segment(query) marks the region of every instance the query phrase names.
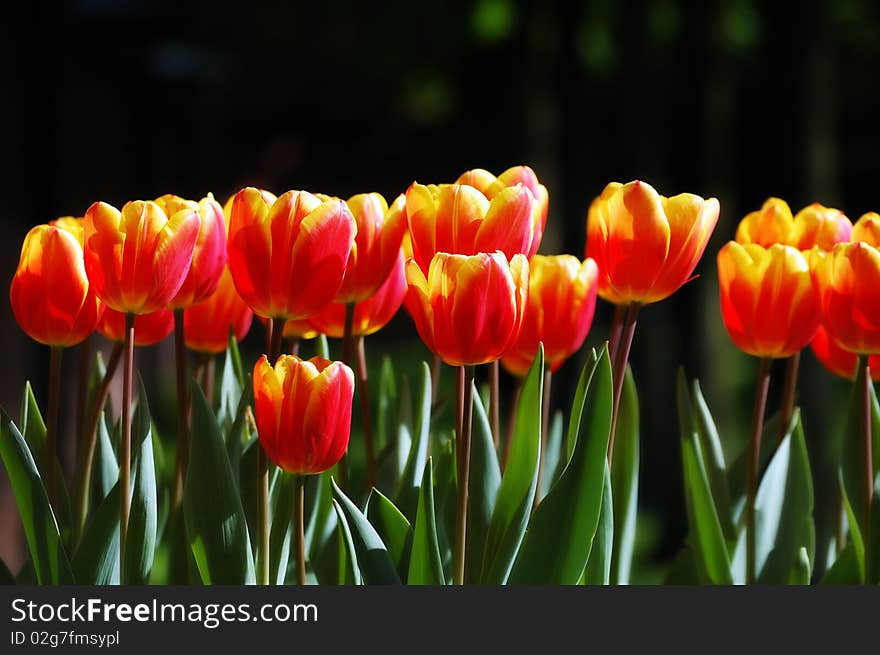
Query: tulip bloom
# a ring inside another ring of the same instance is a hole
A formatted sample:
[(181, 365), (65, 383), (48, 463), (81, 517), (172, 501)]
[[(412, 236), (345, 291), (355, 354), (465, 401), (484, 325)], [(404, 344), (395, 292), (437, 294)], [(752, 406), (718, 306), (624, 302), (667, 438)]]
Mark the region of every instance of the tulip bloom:
[(382, 195), (376, 193), (354, 195), (347, 203), (357, 225), (357, 231), (345, 270), (343, 281), (334, 301), (342, 304), (363, 302), (376, 291), (388, 277), (398, 258), (404, 233), (408, 230), (405, 209), (405, 195), (400, 195), (390, 208)]
[[(833, 374), (843, 378), (853, 380), (857, 372), (858, 358), (856, 354), (843, 349), (829, 337), (827, 331), (820, 325), (810, 345), (811, 349), (819, 362)], [(869, 364), (872, 380), (877, 381), (880, 377), (880, 356), (869, 357)]]
[(210, 194), (197, 203), (167, 193), (154, 201), (170, 216), (183, 209), (191, 209), (198, 212), (200, 219), (200, 227), (188, 273), (179, 291), (169, 304), (173, 308), (187, 308), (204, 301), (214, 292), (224, 271), (226, 260), (226, 225), (222, 208)]
[(599, 270), (598, 287), (599, 296), (616, 304), (646, 304), (664, 300), (689, 280), (704, 251), (719, 216), (719, 203), (714, 197), (707, 200), (692, 194), (682, 194), (667, 198), (658, 194), (650, 185), (638, 180), (627, 184), (611, 183), (593, 203), (588, 214), (586, 256), (595, 259)]
[(793, 229), (794, 219), (789, 205), (782, 199), (771, 197), (764, 202), (760, 210), (750, 212), (740, 221), (736, 232), (735, 241), (743, 245), (754, 244), (767, 248), (776, 244), (791, 245), (791, 236)]
[[(364, 336), (374, 333), (383, 327), (392, 319), (399, 309), (407, 292), (407, 287), (403, 254), (398, 252), (394, 267), (383, 284), (370, 296), (355, 305), (352, 336)], [(346, 308), (345, 303), (335, 302), (329, 305), (306, 321), (318, 332), (334, 338), (343, 338)], [(288, 336), (286, 323), (285, 328), (285, 337)]]
[(110, 308), (123, 313), (148, 314), (168, 305), (177, 294), (188, 274), (200, 226), (199, 212), (190, 207), (182, 208), (169, 217), (158, 204), (148, 201), (133, 201), (125, 204), (121, 212), (110, 205), (102, 202), (96, 202), (87, 210), (84, 221), (85, 269), (98, 297)]
[(237, 193), (232, 204), (227, 247), (231, 273), (239, 295), (260, 317), (298, 319), (312, 315), (332, 301), (341, 287), (346, 266), (357, 229), (354, 217), (344, 201), (337, 199), (323, 200), (305, 191), (289, 191), (273, 201), (271, 195), (254, 188), (246, 188)]
[[(169, 336), (174, 328), (174, 318), (172, 310), (168, 308), (162, 308), (153, 313), (137, 315), (134, 321), (134, 345), (143, 347), (154, 345)], [(96, 330), (106, 338), (115, 342), (124, 343), (125, 335), (125, 315), (107, 307)]]
[(237, 341), (242, 341), (252, 325), (253, 313), (240, 297), (235, 289), (229, 269), (225, 268), (215, 291), (207, 300), (184, 311), (184, 331), (186, 347), (192, 350), (216, 354), (225, 351), (228, 345), (230, 330)]
[(530, 190), (521, 184), (501, 189), (490, 201), (482, 192), (472, 186), (461, 184), (423, 185), (414, 182), (406, 193), (406, 210), (409, 226), (414, 260), (426, 276), (435, 253), (442, 252), (469, 255), (500, 250), (509, 260), (516, 254), (529, 254), (535, 234), (534, 220), (536, 201)]
[(41, 225), (30, 230), (23, 243), (19, 263), (10, 287), (10, 301), (16, 321), (31, 338), (46, 345), (67, 347), (75, 345), (88, 337), (95, 328), (104, 309), (87, 277), (80, 231), (66, 229), (77, 225), (75, 218), (73, 224)]
[(728, 242), (718, 254), (718, 269), (721, 297), (722, 317), (731, 339), (738, 348), (749, 354), (764, 358), (785, 358), (797, 353), (812, 340), (819, 325), (819, 300), (811, 280), (809, 263), (803, 254), (794, 248), (779, 244), (764, 248), (756, 244), (741, 245), (735, 242)]
[(853, 228), (851, 236), (851, 241), (862, 241), (876, 248), (880, 246), (880, 215), (874, 212), (870, 212), (861, 216)]
[(254, 409), (260, 442), (270, 460), (290, 474), (318, 474), (330, 469), (338, 462), (346, 450), (349, 441), (354, 382), (353, 370), (341, 362), (331, 362), (318, 356), (305, 361), (296, 356), (282, 355), (272, 368), (264, 354), (256, 363), (253, 372)]
[(853, 226), (847, 217), (839, 210), (827, 207), (815, 202), (802, 209), (793, 217), (788, 204), (781, 199), (771, 197), (766, 200), (760, 210), (748, 213), (741, 221), (736, 231), (736, 241), (743, 245), (752, 243), (768, 248), (775, 244), (789, 245), (801, 251), (810, 250), (815, 246), (826, 251), (832, 249), (836, 243), (849, 241)]
[(415, 260), (407, 261), (406, 274), (408, 289), (405, 304), (424, 343), (446, 363), (455, 366), (482, 364), (497, 360), (514, 344), (520, 333), (528, 298), (529, 265), (525, 255), (517, 254), (509, 262), (502, 252), (482, 253), (472, 256), (438, 253), (432, 258), (427, 279)]
[(812, 251), (811, 269), (814, 283), (819, 294), (823, 325), (831, 338), (846, 351), (864, 355), (880, 353), (880, 251), (865, 242), (857, 241), (847, 244), (838, 244), (829, 254), (816, 249)]
[(540, 343), (544, 345), (544, 357), (551, 371), (556, 371), (568, 357), (580, 349), (589, 331), (595, 310), (598, 270), (594, 261), (590, 258), (582, 262), (570, 255), (547, 256), (535, 255), (530, 261), (528, 304), (521, 333), (516, 343), (501, 359), (502, 366), (514, 375), (523, 376), (528, 372)]
[(525, 165), (512, 167), (506, 170), (497, 177), (483, 169), (475, 169), (465, 172), (456, 180), (456, 184), (467, 184), (480, 190), (490, 201), (503, 189), (522, 184), (531, 192), (536, 201), (533, 224), (533, 238), (527, 254), (530, 259), (538, 250), (546, 224), (549, 205), (549, 195), (545, 186), (539, 183), (537, 176), (531, 168)]

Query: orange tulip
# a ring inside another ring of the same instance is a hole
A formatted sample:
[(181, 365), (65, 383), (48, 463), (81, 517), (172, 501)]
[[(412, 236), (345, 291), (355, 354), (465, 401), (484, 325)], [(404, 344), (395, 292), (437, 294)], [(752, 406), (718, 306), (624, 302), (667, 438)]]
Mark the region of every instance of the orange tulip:
[(237, 291), (257, 315), (273, 318), (299, 319), (312, 315), (331, 302), (340, 289), (357, 228), (354, 217), (344, 201), (337, 199), (322, 200), (306, 191), (289, 191), (272, 202), (271, 195), (249, 186), (236, 194), (231, 211), (228, 241), (229, 265)]
[(880, 247), (880, 215), (874, 212), (870, 212), (861, 216), (853, 228), (851, 236), (851, 241), (862, 241), (876, 248)]
[(521, 184), (529, 189), (536, 201), (533, 224), (533, 237), (527, 255), (531, 258), (538, 250), (546, 224), (549, 205), (549, 195), (545, 186), (540, 184), (535, 173), (530, 167), (522, 165), (512, 167), (506, 170), (497, 177), (483, 169), (475, 169), (465, 172), (456, 180), (456, 184), (467, 184), (480, 190), (490, 201), (503, 189)]
[(766, 248), (756, 244), (741, 245), (735, 242), (728, 242), (718, 254), (718, 271), (720, 287), (722, 317), (731, 339), (738, 348), (749, 354), (760, 357), (779, 358), (789, 357), (804, 348), (813, 338), (819, 325), (819, 301), (812, 283), (807, 258), (795, 248), (779, 244)]
[(794, 220), (789, 205), (782, 199), (771, 197), (764, 202), (760, 210), (749, 212), (740, 222), (736, 230), (735, 242), (742, 244), (756, 244), (766, 248), (776, 244), (791, 245), (791, 236)]
[(30, 230), (23, 243), (19, 263), (10, 287), (10, 301), (16, 321), (31, 338), (46, 345), (67, 347), (75, 345), (88, 337), (95, 328), (104, 310), (93, 289), (86, 274), (80, 229), (77, 237), (77, 220), (60, 219), (57, 225), (40, 225)]
[(586, 256), (595, 259), (599, 270), (598, 296), (616, 304), (648, 304), (667, 298), (689, 280), (706, 247), (719, 216), (719, 203), (714, 197), (707, 200), (692, 194), (682, 194), (668, 198), (661, 196), (647, 183), (636, 181), (626, 184), (610, 183), (592, 204), (588, 213)]
[(751, 212), (744, 217), (737, 228), (736, 241), (742, 244), (754, 243), (766, 248), (776, 244), (790, 245), (802, 251), (809, 250), (816, 246), (823, 250), (830, 250), (837, 243), (849, 241), (852, 230), (852, 225), (848, 218), (839, 210), (827, 207), (815, 202), (802, 209), (793, 217), (788, 204), (781, 199), (771, 197), (766, 200), (760, 210)]
[(516, 343), (501, 359), (502, 366), (514, 375), (523, 376), (528, 372), (540, 343), (543, 343), (545, 360), (552, 371), (556, 371), (566, 359), (580, 349), (589, 331), (595, 310), (598, 270), (595, 262), (591, 258), (582, 262), (570, 255), (545, 256), (535, 255), (529, 262), (529, 297), (522, 330)]
[(406, 208), (414, 260), (426, 276), (433, 257), (438, 252), (468, 255), (499, 250), (509, 259), (516, 254), (529, 254), (535, 233), (534, 220), (536, 201), (530, 190), (521, 184), (501, 189), (490, 201), (482, 192), (472, 186), (460, 184), (423, 185), (414, 182), (406, 193)]
[(342, 285), (335, 298), (335, 302), (344, 304), (364, 301), (373, 294), (387, 279), (398, 258), (404, 233), (408, 230), (405, 209), (405, 195), (400, 195), (389, 208), (383, 196), (377, 193), (355, 195), (346, 202), (357, 224), (357, 233), (348, 260)]
[(109, 307), (122, 313), (149, 314), (169, 304), (179, 291), (188, 273), (200, 227), (199, 213), (191, 207), (182, 208), (169, 217), (158, 204), (148, 201), (133, 201), (125, 204), (121, 211), (104, 202), (96, 202), (87, 210), (84, 222), (85, 269), (98, 297)]
[(253, 313), (240, 297), (235, 289), (229, 269), (225, 267), (216, 290), (207, 300), (184, 311), (184, 331), (186, 347), (195, 351), (211, 353), (221, 353), (227, 349), (230, 330), (237, 341), (241, 341), (250, 329), (253, 317)]
[(454, 366), (481, 364), (497, 360), (514, 344), (519, 335), (528, 299), (529, 264), (524, 254), (516, 254), (509, 262), (501, 251), (490, 254), (484, 253), (470, 256), (438, 253), (432, 258), (427, 279), (414, 259), (407, 262), (406, 273), (408, 288), (405, 304), (424, 343), (446, 363)]
[[(168, 308), (163, 308), (151, 313), (136, 315), (134, 323), (134, 345), (144, 347), (154, 345), (169, 336), (174, 328), (174, 318), (172, 310)], [(125, 333), (125, 315), (107, 307), (97, 328), (98, 332), (108, 339), (115, 342), (124, 343)]]
[(823, 324), (830, 337), (840, 346), (847, 351), (865, 355), (880, 353), (880, 251), (862, 240), (846, 244), (838, 244), (829, 254), (816, 249), (812, 251), (811, 267), (814, 284), (818, 290)]
[[(403, 255), (399, 251), (394, 267), (384, 283), (370, 296), (355, 305), (352, 335), (357, 336), (364, 336), (374, 333), (386, 325), (398, 311), (406, 294), (407, 290)], [(308, 319), (308, 323), (318, 332), (334, 338), (342, 338), (344, 331), (346, 304), (335, 301)], [(285, 325), (285, 336), (287, 336), (287, 325)]]
[(339, 461), (346, 449), (349, 441), (354, 382), (353, 370), (341, 362), (331, 362), (318, 356), (305, 361), (296, 356), (282, 355), (272, 368), (264, 354), (256, 363), (253, 372), (254, 409), (260, 442), (270, 460), (290, 474), (318, 474), (330, 469)]
[[(851, 380), (855, 378), (858, 361), (857, 355), (842, 348), (829, 337), (827, 331), (820, 325), (810, 345), (813, 352), (819, 362), (834, 375)], [(869, 357), (869, 366), (873, 381), (880, 379), (880, 356)]]
[(210, 193), (197, 203), (168, 193), (154, 200), (170, 217), (182, 209), (191, 209), (197, 211), (200, 217), (200, 227), (188, 273), (179, 291), (169, 304), (173, 308), (187, 308), (207, 300), (214, 292), (224, 271), (226, 260), (226, 227), (222, 208)]

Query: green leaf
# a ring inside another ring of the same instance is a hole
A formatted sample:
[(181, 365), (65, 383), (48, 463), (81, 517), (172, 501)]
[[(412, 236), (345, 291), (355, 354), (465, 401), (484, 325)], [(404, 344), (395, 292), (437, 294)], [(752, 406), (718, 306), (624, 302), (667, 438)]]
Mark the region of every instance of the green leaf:
[(234, 480), (220, 428), (200, 388), (194, 382), (190, 384), (192, 423), (189, 464), (183, 502), (187, 535), (203, 584), (253, 584), (255, 580), (254, 564), (245, 516), (239, 492)]
[(596, 532), (582, 579), (584, 584), (591, 585), (608, 585), (611, 581), (611, 568), (614, 538), (614, 532), (613, 489), (609, 467), (606, 464), (602, 501), (602, 507)]
[(290, 474), (280, 473), (272, 488), (270, 501), (271, 509), (270, 544), (270, 565), (269, 578), (272, 583), (278, 585), (284, 585), (288, 563), (291, 559), (293, 509), (295, 480)]
[(387, 545), (388, 552), (398, 571), (407, 571), (409, 567), (409, 554), (412, 544), (412, 531), (411, 524), (395, 505), (377, 489), (373, 488), (368, 498), (365, 514), (369, 522), (376, 530), (383, 542)]
[(612, 555), (612, 583), (628, 585), (629, 581), (636, 536), (638, 500), (640, 454), (639, 419), (639, 401), (631, 370), (628, 366), (619, 407), (611, 474), (613, 505), (613, 537), (614, 551)]
[(556, 410), (553, 415), (549, 428), (546, 448), (542, 461), (543, 468), (541, 479), (539, 499), (545, 497), (552, 486), (558, 479), (562, 472), (566, 460), (562, 460), (563, 444), (563, 429), (564, 421), (562, 411)]
[(811, 576), (811, 563), (807, 548), (801, 547), (792, 569), (789, 575), (788, 582), (789, 585), (809, 585)]
[(863, 578), (860, 567), (859, 558), (854, 544), (851, 540), (838, 556), (834, 563), (828, 570), (822, 580), (822, 585), (853, 585), (863, 583)]
[[(239, 402), (242, 396), (243, 386), (239, 381), (235, 368), (231, 351), (227, 350), (225, 357), (221, 374), (219, 394), (219, 405), (217, 413), (217, 421), (226, 432), (234, 422), (238, 414)], [(208, 399), (210, 403), (214, 399)]]
[(242, 455), (247, 445), (255, 441), (250, 432), (247, 419), (249, 407), (253, 406), (253, 397), (252, 380), (248, 376), (244, 389), (239, 397), (234, 419), (226, 434), (226, 443), (227, 453), (236, 483), (240, 482)]
[(330, 359), (329, 344), (326, 335), (320, 334), (314, 339), (315, 349), (315, 355), (321, 357), (325, 359)]
[(866, 563), (866, 582), (873, 585), (880, 584), (880, 554), (878, 546), (880, 543), (880, 475), (875, 477), (872, 501), (871, 518), (869, 542), (871, 544), (869, 560)]
[(589, 380), (571, 457), (559, 479), (533, 513), (522, 545), (510, 576), (511, 584), (577, 584), (587, 563), (603, 505), (603, 493), (613, 401), (612, 375), (609, 355), (606, 346), (597, 360), (588, 361), (586, 367)]
[(484, 406), (474, 387), (472, 432), (468, 492), (467, 560), (466, 580), (478, 580), (482, 561), (483, 549), (501, 481), (501, 472), (490, 426)]
[(61, 539), (58, 524), (52, 510), (34, 458), (24, 438), (6, 413), (0, 410), (0, 454), (5, 466), (20, 514), (30, 555), (36, 574), (37, 584), (73, 584), (74, 578), (69, 561)]
[(487, 584), (504, 584), (507, 580), (523, 539), (529, 520), (536, 491), (541, 444), (541, 427), (544, 361), (543, 348), (541, 346), (523, 383), (518, 409), (516, 413), (508, 463), (504, 471), (486, 538), (480, 581)]
[[(801, 548), (807, 548), (808, 561), (813, 561), (815, 550), (815, 532), (813, 520), (813, 499), (812, 476), (799, 411), (795, 410), (790, 429), (777, 449), (760, 482), (755, 503), (755, 558), (757, 582), (765, 584), (786, 584), (797, 567)], [(739, 583), (745, 582), (745, 535), (743, 530), (739, 538), (733, 560), (734, 580)]]
[(406, 515), (412, 517), (415, 513), (424, 470), (427, 459), (430, 432), (432, 385), (430, 367), (423, 361), (420, 368), (420, 382), (416, 398), (417, 403), (416, 412), (415, 432), (407, 461), (400, 480), (396, 498), (397, 504)]
[(392, 408), (396, 407), (397, 393), (396, 382), (391, 358), (386, 354), (382, 360), (378, 389), (376, 424), (377, 450), (381, 450), (394, 440), (391, 435), (393, 418), (391, 416)]
[(338, 584), (349, 584), (360, 585), (364, 583), (359, 567), (355, 546), (351, 529), (346, 518), (346, 512), (334, 497), (332, 504), (337, 516), (337, 543), (340, 552), (338, 578)]
[(399, 584), (401, 581), (387, 548), (379, 535), (363, 514), (333, 481), (334, 504), (348, 528), (352, 560), (356, 562), (364, 583), (368, 585)]
[(78, 584), (99, 585), (116, 585), (120, 584), (119, 545), (120, 488), (117, 482), (91, 515), (72, 559), (72, 568)]
[(119, 474), (119, 465), (114, 451), (113, 444), (107, 425), (106, 417), (103, 413), (99, 418), (96, 445), (91, 483), (91, 503), (94, 508), (98, 507), (117, 482)]
[(442, 561), (439, 548), (434, 502), (432, 462), (430, 456), (427, 461), (419, 496), (415, 527), (413, 531), (412, 546), (409, 564), (407, 580), (408, 585), (445, 585)]
[(231, 361), (233, 370), (238, 382), (239, 388), (244, 388), (246, 381), (249, 377), (246, 372), (243, 365), (238, 343), (230, 326), (230, 332), (227, 349), (227, 358)]
[(692, 382), (692, 406), (694, 426), (696, 430), (704, 460), (712, 494), (718, 513), (720, 523), (726, 539), (730, 541), (734, 540), (736, 535), (734, 526), (726, 464), (723, 449), (717, 428), (706, 401), (702, 393), (698, 379)]
[[(311, 563), (317, 561), (319, 554), (333, 536), (336, 525), (335, 514), (332, 503), (331, 472), (326, 472), (318, 476), (312, 476), (307, 483), (306, 500), (312, 499), (311, 506), (306, 523), (304, 538), (307, 557)], [(313, 493), (309, 493), (311, 487)]]
[(727, 546), (717, 513), (694, 424), (690, 401), (683, 370), (679, 369), (677, 391), (678, 410), (681, 434), (682, 463), (688, 519), (694, 558), (702, 581), (714, 584), (732, 584), (732, 575)]
[(138, 377), (139, 399), (133, 419), (132, 445), (135, 455), (133, 463), (131, 501), (126, 546), (123, 581), (127, 584), (146, 584), (149, 580), (157, 542), (158, 510), (157, 490), (151, 431), (151, 421), (147, 397), (142, 381)]

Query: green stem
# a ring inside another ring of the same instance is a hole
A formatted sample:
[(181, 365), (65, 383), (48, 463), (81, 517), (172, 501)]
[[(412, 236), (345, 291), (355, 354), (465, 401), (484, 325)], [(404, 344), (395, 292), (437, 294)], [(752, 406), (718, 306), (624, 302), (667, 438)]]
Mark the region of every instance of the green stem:
[(608, 461), (613, 462), (613, 455), (620, 402), (630, 351), (633, 340), (639, 308), (638, 304), (632, 303), (626, 310), (626, 314), (622, 325), (619, 343), (614, 361), (613, 381), (614, 387), (611, 428), (608, 449)]
[(365, 451), (366, 467), (366, 487), (368, 491), (372, 489), (376, 481), (376, 467), (374, 449), (374, 439), (371, 412), (368, 379), (368, 371), (365, 352), (365, 340), (363, 336), (358, 336), (356, 347), (358, 366), (358, 378)]
[(187, 356), (185, 344), (184, 323), (184, 310), (176, 307), (173, 311), (174, 319), (175, 363), (176, 379), (177, 414), (177, 439), (172, 499), (172, 511), (176, 512), (181, 506), (189, 454), (189, 431), (188, 426), (189, 404), (187, 389)]
[(56, 508), (56, 463), (58, 459), (57, 445), (58, 419), (60, 403), (62, 363), (63, 355), (63, 346), (51, 346), (50, 351), (47, 428), (46, 439), (46, 458), (43, 471), (46, 478), (46, 490), (51, 505)]
[(131, 418), (133, 367), (133, 357), (135, 330), (135, 315), (131, 313), (126, 313), (125, 320), (122, 415), (122, 437), (120, 449), (120, 470), (119, 474), (120, 496), (120, 532), (119, 541), (121, 582), (125, 582), (122, 573), (125, 569), (125, 554), (130, 508), (130, 472), (131, 450)]
[(461, 399), (458, 405), (460, 413), (458, 424), (459, 430), (456, 448), (458, 480), (458, 491), (456, 517), (456, 528), (454, 548), (454, 561), (453, 566), (454, 584), (463, 585), (465, 581), (469, 475), (470, 463), (471, 433), (473, 406), (473, 387), (475, 371), (475, 366), (460, 366), (459, 371), (459, 390)]
[(540, 456), (536, 487), (534, 499), (534, 507), (537, 507), (541, 499), (541, 491), (543, 478), (548, 472), (544, 471), (545, 459), (545, 453), (547, 446), (549, 426), (551, 388), (552, 378), (552, 373), (548, 365), (545, 370), (544, 375), (541, 414), (541, 445)]
[(863, 509), (864, 521), (863, 535), (865, 555), (865, 569), (867, 573), (871, 568), (870, 564), (873, 553), (873, 546), (871, 538), (871, 519), (874, 484), (873, 462), (871, 376), (868, 355), (859, 355), (860, 376), (856, 378), (861, 384), (859, 391), (862, 399), (861, 426), (863, 441), (863, 479), (865, 504)]
[[(354, 349), (353, 336), (354, 312), (355, 314), (356, 303), (347, 303), (345, 307), (345, 316), (342, 345), (342, 362), (348, 366), (352, 366), (352, 354)], [(347, 448), (337, 465), (339, 477), (339, 484), (342, 489), (348, 491), (350, 474), (349, 469), (349, 459)]]
[(294, 482), (294, 523), (293, 528), (294, 548), (297, 570), (297, 583), (302, 586), (307, 585), (306, 568), (306, 560), (304, 530), (304, 503), (306, 476), (302, 475), (296, 475)]
[(751, 426), (747, 449), (746, 496), (745, 517), (746, 543), (746, 584), (753, 584), (756, 579), (756, 565), (755, 504), (757, 492), (760, 458), (761, 440), (770, 379), (771, 363), (770, 358), (761, 358), (756, 388)]

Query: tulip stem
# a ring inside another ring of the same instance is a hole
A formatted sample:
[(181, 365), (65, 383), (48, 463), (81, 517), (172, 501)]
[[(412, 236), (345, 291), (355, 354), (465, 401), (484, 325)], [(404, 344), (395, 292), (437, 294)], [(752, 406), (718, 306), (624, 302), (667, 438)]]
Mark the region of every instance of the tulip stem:
[(258, 512), (257, 521), (258, 554), (257, 561), (257, 585), (270, 585), (269, 563), (270, 555), (269, 482), (269, 464), (267, 456), (261, 444), (258, 452), (257, 497), (257, 508)]
[(131, 449), (131, 407), (132, 401), (133, 361), (135, 330), (135, 315), (131, 313), (125, 313), (125, 324), (123, 372), (122, 425), (122, 437), (120, 449), (120, 469), (119, 473), (120, 497), (120, 528), (119, 543), (120, 581), (124, 583), (123, 573), (125, 569), (125, 553), (130, 507), (130, 471)]
[(303, 586), (307, 584), (306, 569), (306, 559), (304, 533), (304, 503), (306, 476), (302, 475), (294, 475), (294, 523), (293, 527), (294, 547), (297, 566), (297, 584)]
[(627, 312), (627, 306), (623, 305), (615, 305), (615, 309), (612, 321), (609, 339), (609, 355), (612, 362), (616, 361), (623, 326), (623, 322)]
[[(342, 361), (346, 366), (351, 366), (352, 362), (354, 316), (356, 303), (347, 303), (345, 306), (345, 314), (342, 345)], [(339, 485), (343, 490), (348, 491), (349, 485), (349, 459), (347, 447), (338, 464)]]
[(796, 396), (800, 357), (800, 351), (790, 356), (786, 361), (786, 368), (778, 434), (778, 440), (780, 444), (785, 436), (794, 411)]
[(123, 345), (117, 342), (114, 346), (107, 364), (104, 375), (97, 390), (89, 411), (88, 422), (84, 429), (85, 439), (79, 453), (78, 476), (76, 494), (76, 518), (74, 529), (78, 538), (85, 526), (88, 511), (94, 454), (97, 438), (98, 425), (110, 390), (110, 384), (117, 368), (122, 355)]
[(626, 313), (620, 333), (619, 343), (614, 361), (614, 387), (612, 417), (608, 448), (608, 458), (609, 462), (613, 461), (613, 456), (617, 423), (621, 396), (632, 343), (635, 331), (639, 307), (635, 302), (626, 307)]
[(468, 494), (470, 459), (471, 431), (473, 408), (473, 394), (475, 371), (475, 366), (460, 366), (458, 374), (459, 383), (458, 387), (460, 399), (458, 405), (460, 413), (458, 422), (459, 428), (456, 450), (457, 458), (458, 489), (453, 574), (454, 572), (454, 584), (463, 585), (465, 581), (468, 502)]
[(541, 442), (540, 457), (534, 502), (534, 507), (537, 507), (541, 499), (541, 492), (543, 477), (550, 472), (544, 471), (545, 459), (545, 454), (548, 438), (550, 408), (552, 373), (548, 366), (544, 373), (541, 415)]
[(373, 488), (376, 479), (373, 426), (371, 415), (370, 399), (368, 389), (368, 371), (365, 352), (365, 340), (363, 336), (359, 336), (356, 345), (358, 378), (364, 440), (366, 465), (366, 486), (368, 491)]
[(86, 423), (86, 415), (88, 399), (88, 387), (90, 374), (91, 354), (91, 347), (90, 338), (86, 338), (80, 345), (78, 349), (79, 353), (78, 372), (79, 376), (77, 392), (76, 415), (76, 425), (77, 449), (81, 450), (84, 446)]
[(770, 379), (771, 363), (770, 358), (761, 358), (756, 388), (750, 434), (747, 446), (746, 497), (745, 516), (746, 544), (746, 584), (753, 584), (756, 579), (756, 546), (755, 523), (755, 504), (757, 491), (759, 470), (761, 442), (766, 405)]
[(189, 450), (189, 434), (188, 425), (189, 403), (187, 388), (187, 356), (185, 344), (184, 321), (184, 310), (180, 308), (173, 309), (174, 321), (175, 362), (176, 378), (177, 412), (177, 442), (173, 485), (172, 508), (175, 513), (180, 507), (183, 499), (184, 481), (188, 462)]
[[(873, 553), (873, 546), (871, 538), (871, 519), (874, 484), (872, 432), (872, 406), (871, 387), (872, 383), (868, 355), (859, 355), (859, 370), (856, 383), (861, 385), (858, 391), (863, 402), (860, 420), (863, 439), (863, 457), (864, 491), (865, 505), (863, 509), (864, 515), (864, 524), (863, 534), (865, 557), (865, 571), (868, 572), (871, 568), (870, 564)], [(877, 580), (868, 580), (869, 583), (873, 583)]]
[(63, 357), (63, 346), (50, 346), (50, 353), (47, 429), (46, 438), (46, 456), (43, 472), (46, 478), (46, 490), (51, 505), (57, 511), (55, 504), (56, 498), (56, 462), (58, 458), (57, 446), (58, 418), (60, 402), (62, 361)]
[(500, 441), (500, 364), (497, 359), (489, 364), (490, 398), (490, 412), (491, 430), (495, 447), (497, 451)]
[(297, 356), (299, 355), (300, 347), (300, 338), (293, 338), (288, 341), (287, 351), (290, 355)]

